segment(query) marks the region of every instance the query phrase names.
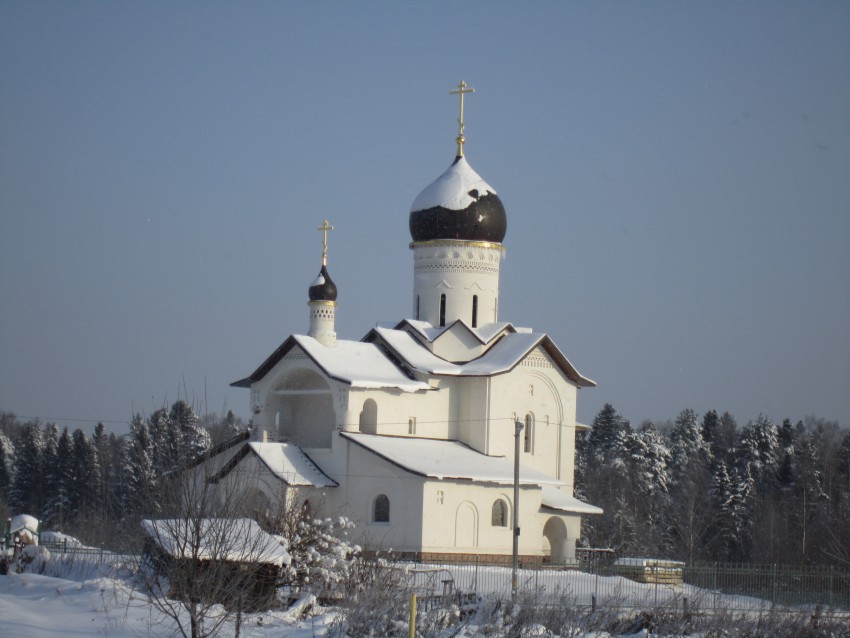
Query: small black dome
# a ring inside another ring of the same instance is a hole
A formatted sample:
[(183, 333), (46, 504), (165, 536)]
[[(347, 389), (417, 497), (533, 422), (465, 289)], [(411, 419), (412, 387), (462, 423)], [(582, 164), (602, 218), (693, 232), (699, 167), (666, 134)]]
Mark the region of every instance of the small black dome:
[(459, 157), (443, 175), (421, 192), (412, 205), (409, 221), (410, 234), (414, 242), (442, 239), (455, 239), (501, 243), (505, 237), (507, 226), (506, 212), (502, 203), (495, 191), (471, 168), (463, 157)]
[(309, 288), (309, 297), (310, 301), (336, 301), (337, 297), (337, 288), (328, 273), (327, 268), (324, 264), (319, 274)]

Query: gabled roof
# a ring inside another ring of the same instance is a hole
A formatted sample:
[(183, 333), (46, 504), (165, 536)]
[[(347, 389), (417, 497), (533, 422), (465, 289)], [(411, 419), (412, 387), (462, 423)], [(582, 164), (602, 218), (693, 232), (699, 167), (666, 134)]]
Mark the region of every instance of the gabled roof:
[(435, 327), (425, 321), (404, 319), (395, 326), (396, 331), (409, 328), (420, 335), (424, 339), (429, 342), (433, 342), (449, 331), (463, 329), (476, 338), (484, 346), (505, 331), (517, 332), (526, 330), (516, 328), (508, 322), (498, 322), (485, 325), (479, 328), (473, 328), (469, 326), (461, 318), (444, 327)]
[(273, 564), (279, 566), (291, 564), (291, 557), (284, 547), (273, 537), (262, 530), (254, 520), (246, 518), (227, 519), (221, 518), (187, 519), (177, 519), (141, 520), (142, 527), (147, 536), (171, 557), (178, 559), (218, 560), (236, 562)]
[(225, 477), (247, 456), (252, 455), (258, 458), (267, 468), (273, 476), (289, 486), (337, 487), (338, 483), (326, 475), (299, 446), (291, 443), (273, 442), (252, 442), (247, 444), (241, 449), (213, 476), (208, 480), (212, 483), (217, 483)]
[[(509, 485), (513, 484), (514, 465), (512, 460), (502, 456), (487, 456), (457, 441), (419, 438), (383, 436), (341, 431), (340, 435), (381, 458), (414, 475), (444, 480), (462, 480)], [(561, 481), (536, 470), (520, 466), (520, 485), (563, 485)]]
[(535, 348), (539, 346), (545, 350), (559, 369), (574, 383), (580, 387), (593, 387), (596, 383), (580, 374), (546, 334), (540, 333), (507, 331), (481, 356), (466, 363), (451, 363), (437, 356), (411, 336), (409, 331), (376, 327), (367, 337), (380, 339), (383, 343), (400, 361), (411, 369), (433, 375), (460, 376), (490, 376), (508, 372), (514, 368)]
[(253, 383), (265, 377), (293, 348), (298, 347), (329, 377), (359, 388), (393, 388), (408, 392), (412, 392), (430, 389), (427, 383), (414, 380), (409, 377), (398, 367), (373, 343), (340, 340), (332, 347), (325, 346), (312, 337), (301, 335), (292, 335), (265, 360), (249, 377), (232, 383), (232, 387), (249, 387)]

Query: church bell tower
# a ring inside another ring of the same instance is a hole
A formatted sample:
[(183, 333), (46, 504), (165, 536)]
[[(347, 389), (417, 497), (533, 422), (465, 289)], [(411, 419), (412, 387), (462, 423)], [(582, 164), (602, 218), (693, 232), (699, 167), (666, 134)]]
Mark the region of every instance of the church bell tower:
[(456, 90), (449, 93), (460, 96), (460, 115), (458, 119), (457, 154), (451, 166), (438, 178), (418, 195), (411, 208), (409, 222), (414, 260), (413, 318), (427, 322), (435, 327), (446, 326), (459, 319), (474, 328), (498, 321), (498, 312), (500, 263), (504, 255), (503, 241), (507, 227), (505, 208), (495, 190), (470, 167), (464, 155), (464, 95), (475, 91), (462, 81)]

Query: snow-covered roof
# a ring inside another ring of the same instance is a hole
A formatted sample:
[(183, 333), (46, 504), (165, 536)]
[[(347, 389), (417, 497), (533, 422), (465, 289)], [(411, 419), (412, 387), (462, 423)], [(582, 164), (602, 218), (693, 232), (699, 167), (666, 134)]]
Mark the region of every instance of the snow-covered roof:
[(291, 564), (290, 554), (273, 537), (262, 530), (254, 520), (246, 518), (233, 519), (221, 518), (206, 518), (204, 519), (176, 519), (142, 520), (142, 527), (146, 534), (169, 555), (176, 558), (198, 558), (204, 560), (218, 560), (255, 563), (271, 563), (279, 566)]
[(293, 347), (300, 347), (309, 358), (330, 377), (349, 384), (353, 387), (370, 389), (391, 388), (412, 392), (430, 389), (429, 384), (410, 379), (373, 343), (358, 341), (337, 340), (335, 346), (325, 346), (314, 338), (303, 335), (292, 335), (262, 364), (248, 377), (230, 385), (237, 387), (250, 387), (251, 383), (261, 380)]
[(282, 481), (287, 485), (294, 486), (337, 487), (338, 483), (326, 475), (298, 445), (286, 442), (252, 442), (245, 445), (228, 460), (215, 475), (209, 478), (209, 483), (218, 483), (233, 471), (247, 456), (252, 455), (258, 458), (267, 468), (274, 477)]
[(507, 330), (518, 332), (524, 331), (530, 333), (529, 329), (516, 328), (508, 322), (495, 322), (476, 328), (469, 327), (461, 318), (446, 326), (440, 327), (436, 327), (426, 321), (409, 319), (406, 319), (395, 325), (395, 329), (400, 329), (405, 326), (410, 327), (428, 341), (433, 342), (446, 332), (461, 324), (468, 332), (472, 334), (483, 344), (489, 343), (492, 339), (500, 335), (502, 331)]
[(469, 165), (465, 158), (461, 157), (456, 160), (444, 173), (421, 192), (414, 201), (411, 207), (411, 212), (421, 211), (440, 206), (452, 210), (464, 210), (478, 199), (469, 194), (472, 190), (482, 195), (489, 193), (495, 195), (496, 191), (479, 176)]
[[(457, 441), (373, 435), (360, 433), (342, 432), (341, 435), (382, 458), (412, 474), (439, 479), (466, 480), (502, 484), (513, 484), (514, 461), (503, 456), (486, 456)], [(562, 485), (561, 481), (531, 468), (520, 466), (520, 485)]]
[(309, 357), (331, 377), (350, 383), (353, 387), (374, 389), (383, 388), (395, 388), (409, 392), (429, 389), (428, 384), (410, 379), (383, 354), (375, 344), (358, 341), (337, 341), (334, 347), (325, 346), (312, 337), (300, 335), (292, 336)]
[(407, 331), (400, 328), (409, 326), (430, 341), (439, 336), (429, 330), (427, 322), (404, 320), (394, 329), (377, 326), (361, 341), (338, 340), (335, 346), (326, 346), (310, 336), (292, 335), (248, 377), (230, 385), (237, 387), (247, 387), (264, 377), (293, 348), (298, 347), (328, 376), (357, 388), (371, 389), (392, 388), (408, 392), (429, 390), (430, 386), (425, 382), (411, 379), (375, 344), (374, 334), (410, 368), (427, 374), (461, 376), (490, 376), (511, 371), (534, 347), (541, 346), (568, 378), (580, 387), (593, 387), (596, 383), (581, 375), (546, 334), (516, 329), (509, 323), (499, 323), (479, 329), (467, 328), (486, 345), (493, 336), (501, 335), (481, 356), (468, 362), (458, 364), (447, 361), (435, 355)]
[(289, 443), (267, 442), (252, 442), (247, 445), (261, 460), (275, 476), (291, 486), (303, 486), (334, 487), (338, 485), (335, 481), (322, 472), (304, 452), (299, 446)]
[(549, 508), (572, 513), (589, 514), (602, 514), (603, 510), (596, 506), (584, 502), (556, 488), (549, 486), (543, 486), (542, 491), (542, 505)]
[(34, 534), (38, 534), (39, 520), (33, 516), (25, 514), (20, 514), (12, 517), (10, 524), (10, 533), (12, 534), (24, 529), (28, 530)]
[(460, 376), (490, 376), (510, 371), (524, 359), (534, 347), (541, 346), (552, 357), (556, 365), (577, 385), (586, 387), (596, 385), (593, 381), (581, 376), (545, 333), (519, 332), (507, 332), (481, 356), (468, 362), (458, 364), (449, 362), (435, 355), (404, 330), (395, 330), (379, 327), (372, 331), (411, 368), (428, 374)]

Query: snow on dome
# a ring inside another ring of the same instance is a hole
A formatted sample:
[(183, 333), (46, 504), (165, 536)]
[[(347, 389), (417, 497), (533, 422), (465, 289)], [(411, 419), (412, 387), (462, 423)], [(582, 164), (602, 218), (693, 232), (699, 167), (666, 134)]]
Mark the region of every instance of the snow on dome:
[(444, 173), (418, 195), (411, 206), (411, 212), (416, 212), (439, 206), (451, 210), (464, 210), (479, 198), (486, 194), (496, 195), (496, 191), (479, 176), (469, 165), (465, 158), (461, 157), (456, 160)]
[(308, 296), (311, 301), (336, 301), (337, 297), (337, 287), (331, 278), (325, 265), (323, 265), (318, 275), (311, 285), (308, 290)]
[(425, 242), (435, 240), (453, 240), (501, 243), (506, 233), (507, 225), (505, 209), (495, 190), (472, 169), (464, 158), (460, 156), (442, 175), (419, 194), (412, 205), (409, 220), (410, 233), (414, 242)]

